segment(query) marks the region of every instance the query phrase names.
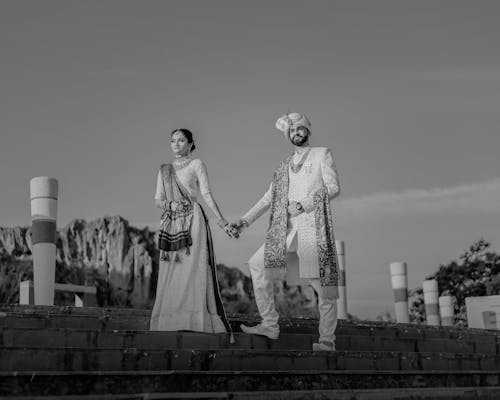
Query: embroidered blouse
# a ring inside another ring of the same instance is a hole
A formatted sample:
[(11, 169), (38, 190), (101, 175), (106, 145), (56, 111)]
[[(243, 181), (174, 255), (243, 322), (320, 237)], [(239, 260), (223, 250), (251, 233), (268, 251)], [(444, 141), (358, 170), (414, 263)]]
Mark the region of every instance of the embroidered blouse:
[[(200, 194), (204, 201), (218, 219), (222, 218), (221, 213), (215, 201), (211, 192), (206, 166), (200, 159), (193, 159), (189, 164), (182, 168), (176, 170), (176, 175), (179, 181), (187, 191), (191, 198), (197, 201), (198, 195)], [(159, 170), (157, 177), (156, 192), (154, 197), (158, 204), (167, 199), (163, 187), (161, 173)]]

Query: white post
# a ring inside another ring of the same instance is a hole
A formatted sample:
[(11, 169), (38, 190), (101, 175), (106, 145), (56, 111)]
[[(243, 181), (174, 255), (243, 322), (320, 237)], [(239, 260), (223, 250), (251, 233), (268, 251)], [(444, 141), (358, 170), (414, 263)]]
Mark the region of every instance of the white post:
[(80, 296), (79, 296), (76, 294), (74, 294), (75, 306), (76, 307), (83, 307), (83, 301)]
[(439, 307), (438, 296), (438, 282), (434, 279), (423, 281), (423, 290), (425, 309), (427, 325), (438, 326), (440, 325)]
[(56, 250), (56, 230), (57, 210), (58, 188), (58, 182), (55, 178), (41, 177), (34, 177), (30, 182), (31, 214), (32, 221), (31, 236), (33, 260), (34, 286), (34, 297), (35, 305), (54, 305), (55, 266)]
[(441, 321), (443, 326), (454, 326), (455, 320), (454, 312), (454, 308), (455, 298), (452, 296), (440, 296), (439, 299), (439, 306), (441, 317)]
[(335, 240), (335, 242), (338, 260), (339, 274), (338, 285), (339, 297), (337, 301), (338, 319), (348, 319), (347, 306), (346, 281), (345, 255), (345, 248), (344, 241)]
[(407, 267), (406, 263), (402, 262), (395, 262), (390, 264), (391, 278), (392, 287), (394, 296), (395, 306), (396, 321), (399, 323), (409, 323), (408, 299), (407, 284)]
[(33, 282), (30, 280), (20, 281), (20, 293), (19, 304), (27, 305), (34, 304), (34, 293)]

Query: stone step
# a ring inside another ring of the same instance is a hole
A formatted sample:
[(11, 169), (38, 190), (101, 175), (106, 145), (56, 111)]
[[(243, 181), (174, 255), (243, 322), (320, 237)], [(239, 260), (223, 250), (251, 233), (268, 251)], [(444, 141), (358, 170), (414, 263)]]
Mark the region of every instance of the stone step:
[(450, 388), (450, 392), (459, 388), (466, 390), (482, 390), (500, 387), (500, 371), (481, 371), (465, 370), (460, 372), (454, 371), (275, 371), (270, 372), (254, 371), (239, 372), (183, 371), (156, 371), (152, 372), (134, 371), (125, 372), (121, 371), (65, 372), (0, 372), (0, 396), (60, 396), (125, 394), (129, 396), (136, 393), (140, 396), (146, 393), (152, 398), (151, 393), (170, 393), (190, 395), (211, 393), (216, 398), (214, 393), (273, 391), (282, 393), (288, 391), (320, 391), (341, 389), (358, 391), (365, 390), (415, 388), (422, 390), (426, 388)]
[[(0, 314), (0, 327), (45, 329), (43, 328), (64, 328), (102, 330), (136, 330), (143, 331), (149, 329), (149, 318), (150, 312), (146, 310), (90, 308), (35, 306), (4, 306)], [(437, 327), (409, 324), (397, 324), (374, 322), (355, 322), (340, 320), (336, 331), (337, 335), (356, 335), (410, 338), (426, 338), (462, 340), (486, 343), (496, 343), (500, 335), (498, 331), (492, 331), (475, 329), (444, 327)], [(293, 319), (281, 318), (280, 323), (281, 333), (304, 333), (317, 334), (318, 328), (318, 321), (313, 319)], [(258, 322), (258, 317), (237, 315), (228, 317), (235, 332), (239, 332), (241, 322), (252, 325)]]
[[(7, 328), (0, 328), (0, 347), (50, 348), (65, 347), (90, 348), (109, 348), (174, 349), (217, 349), (226, 348), (311, 350), (313, 342), (317, 341), (318, 335), (306, 334), (281, 333), (278, 340), (270, 340), (262, 336), (234, 333), (235, 343), (230, 345), (228, 334), (210, 334), (191, 332), (126, 331), (77, 330), (73, 329), (35, 329)], [(338, 334), (336, 342), (337, 350), (370, 351), (434, 352), (459, 353), (478, 353), (499, 354), (499, 346), (495, 341), (483, 342), (479, 341), (443, 339), (354, 335)]]
[(209, 400), (213, 399), (252, 400), (320, 400), (330, 399), (337, 400), (454, 400), (458, 399), (465, 400), (498, 400), (500, 396), (500, 387), (458, 387), (435, 387), (433, 388), (407, 388), (385, 389), (365, 389), (311, 390), (232, 392), (197, 392), (175, 393), (144, 393), (130, 394), (82, 395), (42, 396), (12, 396), (2, 397), (3, 400), (133, 400), (173, 400), (198, 399)]
[(142, 317), (128, 316), (117, 316), (104, 314), (99, 317), (92, 315), (68, 314), (37, 314), (2, 312), (0, 315), (0, 327), (41, 329), (50, 328), (69, 328), (80, 329), (103, 330), (149, 330), (149, 319)]
[(254, 371), (265, 370), (270, 371), (293, 370), (327, 371), (332, 370), (402, 371), (457, 370), (474, 370), (483, 371), (500, 369), (500, 359), (499, 355), (483, 354), (418, 353), (379, 351), (352, 351), (320, 352), (289, 350), (235, 350), (231, 349), (211, 350), (204, 350), (116, 348), (100, 349), (76, 348), (12, 348), (0, 348), (0, 371), (7, 371), (131, 371), (187, 370), (200, 371)]
[(128, 308), (104, 307), (87, 307), (65, 306), (30, 305), (20, 304), (0, 304), (0, 312), (26, 313), (29, 314), (49, 314), (53, 313), (58, 314), (87, 315), (101, 316), (103, 314), (118, 316), (122, 315), (129, 316), (141, 316), (149, 318), (152, 311), (148, 309)]

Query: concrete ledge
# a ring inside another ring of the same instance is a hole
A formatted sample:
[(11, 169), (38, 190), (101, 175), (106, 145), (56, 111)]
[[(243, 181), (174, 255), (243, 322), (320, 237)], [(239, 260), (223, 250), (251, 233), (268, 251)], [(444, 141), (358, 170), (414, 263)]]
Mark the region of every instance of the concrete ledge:
[[(230, 344), (228, 334), (211, 334), (191, 332), (126, 331), (59, 329), (50, 328), (45, 329), (5, 328), (0, 328), (0, 347), (51, 348), (73, 347), (82, 348), (108, 348), (177, 349), (219, 349), (230, 348), (234, 349), (311, 350), (313, 341), (317, 341), (317, 334), (298, 334), (282, 333), (278, 340), (270, 340), (264, 337), (239, 333), (235, 333), (236, 343)], [(445, 353), (461, 353), (470, 354), (475, 353), (498, 354), (496, 343), (487, 343), (472, 341), (458, 341), (450, 339), (426, 339), (355, 335), (349, 336), (338, 334), (336, 344), (337, 350), (370, 351), (434, 352)]]
[(167, 370), (220, 371), (272, 371), (295, 370), (328, 371), (332, 370), (399, 371), (478, 370), (476, 371), (500, 370), (500, 357), (496, 355), (478, 354), (419, 353), (410, 353), (383, 351), (362, 352), (355, 351), (322, 352), (283, 350), (233, 350), (229, 349), (217, 350), (175, 350), (128, 348), (108, 349), (70, 348), (59, 349), (29, 348), (14, 348), (0, 348), (0, 371), (113, 371), (144, 371)]
[(19, 396), (42, 395), (46, 396), (91, 395), (146, 393), (187, 393), (265, 391), (332, 390), (339, 388), (361, 390), (365, 389), (414, 388), (481, 388), (498, 387), (500, 383), (500, 371), (470, 371), (456, 372), (450, 371), (416, 372), (390, 371), (370, 372), (348, 371), (284, 371), (262, 372), (229, 372), (225, 373), (177, 371), (142, 372), (138, 371), (122, 372), (56, 372), (30, 372), (20, 372), (0, 373), (0, 396)]
[(64, 328), (99, 330), (149, 330), (149, 319), (132, 316), (125, 316), (121, 317), (105, 315), (98, 317), (90, 315), (72, 314), (48, 314), (44, 315), (36, 314), (30, 314), (4, 313), (0, 312), (0, 328), (4, 327), (37, 329), (52, 328)]
[(90, 395), (76, 395), (32, 397), (9, 397), (3, 397), (3, 400), (107, 400), (156, 400), (189, 399), (222, 399), (245, 400), (323, 400), (327, 399), (344, 400), (454, 400), (458, 399), (467, 400), (498, 400), (500, 396), (500, 387), (486, 387), (476, 388), (472, 387), (458, 388), (446, 388), (436, 387), (434, 388), (423, 388), (371, 389), (323, 390), (269, 391), (247, 392), (219, 392), (153, 393)]
[[(4, 305), (0, 305), (0, 327), (39, 328), (63, 328), (111, 330), (148, 330), (150, 311), (135, 309), (120, 309), (85, 307), (67, 307)], [(340, 320), (336, 333), (340, 335), (355, 335), (392, 337), (416, 339), (420, 338), (431, 339), (452, 339), (458, 341), (471, 341), (484, 343), (488, 349), (500, 339), (500, 332), (476, 329), (445, 327), (436, 327), (406, 324), (394, 324), (374, 322), (352, 322)], [(280, 323), (281, 333), (302, 333), (317, 334), (318, 326), (318, 321), (313, 319), (291, 319), (281, 318)], [(235, 332), (241, 331), (239, 327), (241, 323), (252, 324), (258, 323), (259, 318), (252, 316), (235, 315), (228, 317)]]

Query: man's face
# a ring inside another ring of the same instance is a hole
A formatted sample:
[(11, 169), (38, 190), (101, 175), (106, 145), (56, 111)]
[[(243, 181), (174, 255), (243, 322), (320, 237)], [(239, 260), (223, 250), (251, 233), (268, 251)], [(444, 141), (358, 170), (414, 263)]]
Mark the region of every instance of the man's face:
[(293, 126), (289, 128), (289, 137), (291, 141), (295, 146), (300, 146), (298, 147), (305, 145), (308, 141), (309, 135), (309, 131), (306, 127), (300, 126), (297, 127)]

